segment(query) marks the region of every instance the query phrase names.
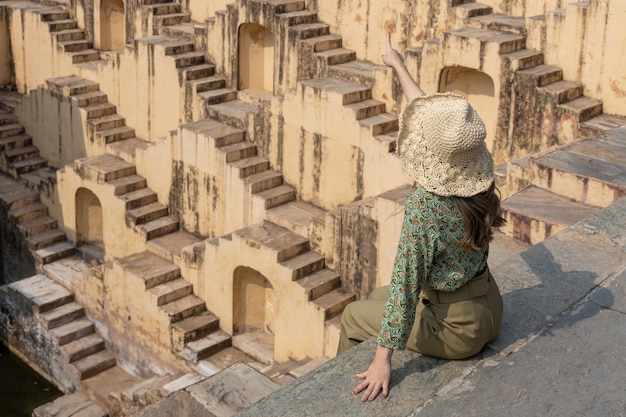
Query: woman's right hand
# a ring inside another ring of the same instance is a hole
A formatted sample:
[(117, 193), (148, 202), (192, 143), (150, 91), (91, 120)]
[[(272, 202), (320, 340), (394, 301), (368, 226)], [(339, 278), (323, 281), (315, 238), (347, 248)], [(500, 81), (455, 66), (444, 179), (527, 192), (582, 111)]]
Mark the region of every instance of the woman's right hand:
[(393, 68), (398, 68), (398, 66), (403, 65), (404, 61), (402, 57), (398, 51), (392, 47), (390, 39), (390, 35), (391, 34), (387, 33), (386, 42), (386, 53), (381, 56), (382, 60), (384, 64)]

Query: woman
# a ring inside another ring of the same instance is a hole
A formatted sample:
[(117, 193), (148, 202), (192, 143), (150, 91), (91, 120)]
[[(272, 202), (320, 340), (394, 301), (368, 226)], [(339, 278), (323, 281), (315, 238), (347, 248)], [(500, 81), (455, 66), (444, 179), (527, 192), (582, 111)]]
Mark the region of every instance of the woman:
[(481, 118), (461, 95), (453, 93), (425, 94), (409, 74), (399, 53), (392, 48), (388, 34), (386, 54), (382, 56), (383, 62), (396, 71), (408, 103), (401, 113), (398, 140), (398, 154), (405, 170), (417, 183), (406, 199), (403, 225), (389, 286), (374, 290), (368, 299), (354, 302), (347, 306), (342, 316), (338, 354), (372, 336), (378, 335), (378, 344), (375, 356), (367, 371), (356, 375), (363, 380), (351, 393), (355, 395), (363, 391), (362, 401), (372, 401), (382, 390), (382, 398), (388, 395), (393, 350), (408, 348), (427, 355), (449, 359), (461, 359), (474, 355), (495, 338), (500, 328), (503, 305), (498, 288), (487, 267), (488, 250), (493, 228), (504, 225), (499, 198), (495, 191), (493, 159), (484, 142), (486, 131)]

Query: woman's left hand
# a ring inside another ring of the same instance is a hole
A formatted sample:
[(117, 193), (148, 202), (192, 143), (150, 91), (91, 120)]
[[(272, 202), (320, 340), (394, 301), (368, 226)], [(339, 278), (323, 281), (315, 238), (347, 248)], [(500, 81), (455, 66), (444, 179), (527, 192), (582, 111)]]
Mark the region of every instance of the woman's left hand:
[(373, 401), (382, 389), (382, 397), (386, 398), (388, 394), (391, 372), (391, 357), (394, 350), (382, 346), (378, 346), (375, 357), (367, 371), (356, 374), (357, 377), (364, 380), (351, 392), (354, 395), (364, 391), (361, 401)]

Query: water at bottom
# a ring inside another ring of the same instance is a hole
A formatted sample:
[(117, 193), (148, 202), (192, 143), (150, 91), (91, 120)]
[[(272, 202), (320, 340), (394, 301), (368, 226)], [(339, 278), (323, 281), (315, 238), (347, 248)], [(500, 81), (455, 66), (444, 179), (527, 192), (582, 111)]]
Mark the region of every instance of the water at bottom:
[(26, 364), (17, 357), (11, 353), (7, 347), (0, 343), (0, 417), (30, 417), (34, 409), (40, 405), (47, 403), (62, 395), (60, 391)]

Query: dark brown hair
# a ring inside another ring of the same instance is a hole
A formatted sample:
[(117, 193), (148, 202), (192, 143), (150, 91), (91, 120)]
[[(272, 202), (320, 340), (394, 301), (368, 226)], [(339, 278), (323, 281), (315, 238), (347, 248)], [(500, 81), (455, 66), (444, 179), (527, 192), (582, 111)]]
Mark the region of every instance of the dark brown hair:
[(460, 212), (467, 230), (465, 234), (459, 243), (466, 251), (482, 249), (493, 237), (493, 228), (502, 227), (506, 222), (502, 214), (499, 192), (494, 183), (488, 190), (476, 195), (469, 197), (453, 197), (455, 205)]

